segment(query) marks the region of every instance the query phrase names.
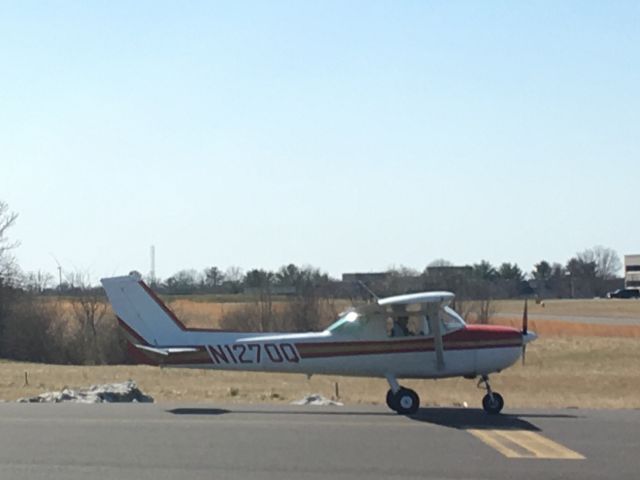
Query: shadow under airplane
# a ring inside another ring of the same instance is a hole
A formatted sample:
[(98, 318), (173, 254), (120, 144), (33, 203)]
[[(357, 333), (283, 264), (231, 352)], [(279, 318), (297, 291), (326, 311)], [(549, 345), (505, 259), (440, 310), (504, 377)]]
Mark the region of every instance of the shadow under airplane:
[(524, 418), (580, 418), (576, 415), (560, 414), (509, 414), (489, 415), (481, 409), (451, 408), (422, 408), (415, 414), (409, 417), (413, 420), (456, 429), (493, 429), (516, 430), (541, 431), (541, 429), (528, 421)]
[[(538, 427), (525, 419), (531, 418), (555, 418), (576, 419), (581, 418), (577, 415), (563, 414), (554, 414), (534, 413), (489, 415), (481, 409), (451, 408), (430, 407), (420, 409), (416, 414), (406, 417), (412, 420), (455, 429), (493, 429), (516, 430), (541, 431)], [(314, 406), (308, 409), (262, 410), (240, 410), (236, 412), (227, 409), (203, 407), (185, 407), (167, 410), (167, 412), (176, 415), (192, 415), (213, 416), (234, 413), (250, 415), (310, 415), (333, 416), (375, 416), (396, 417), (397, 413), (389, 412), (369, 412), (342, 410), (313, 410)]]

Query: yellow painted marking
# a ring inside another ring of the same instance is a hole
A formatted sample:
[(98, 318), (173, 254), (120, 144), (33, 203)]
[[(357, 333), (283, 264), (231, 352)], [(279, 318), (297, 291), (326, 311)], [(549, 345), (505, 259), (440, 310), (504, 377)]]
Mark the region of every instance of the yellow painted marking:
[(574, 451), (535, 432), (524, 430), (496, 430), (470, 429), (467, 431), (488, 445), (495, 449), (508, 458), (564, 459), (584, 459), (584, 456)]
[(494, 431), (490, 430), (469, 429), (468, 432), (476, 437), (505, 456), (509, 458), (522, 458), (518, 453), (507, 446), (497, 438)]

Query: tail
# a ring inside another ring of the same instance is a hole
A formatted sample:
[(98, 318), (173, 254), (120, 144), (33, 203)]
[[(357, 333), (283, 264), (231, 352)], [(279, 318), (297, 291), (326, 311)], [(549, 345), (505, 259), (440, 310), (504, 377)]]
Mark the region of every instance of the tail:
[(171, 311), (142, 280), (140, 274), (134, 271), (127, 276), (100, 279), (119, 323), (138, 344), (152, 346), (176, 344), (178, 338), (188, 329), (176, 317)]

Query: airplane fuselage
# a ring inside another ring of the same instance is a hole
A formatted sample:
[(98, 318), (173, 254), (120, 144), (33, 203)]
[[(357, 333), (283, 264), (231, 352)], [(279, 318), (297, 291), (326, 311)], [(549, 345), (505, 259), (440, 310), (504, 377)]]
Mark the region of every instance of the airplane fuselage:
[[(173, 367), (247, 371), (253, 371), (381, 377), (392, 374), (400, 378), (436, 378), (484, 375), (504, 369), (516, 362), (522, 353), (523, 337), (518, 330), (509, 327), (468, 325), (462, 329), (443, 335), (445, 358), (444, 366), (438, 367), (433, 338), (422, 336), (414, 336), (376, 340), (356, 340), (327, 331), (308, 333), (268, 334), (252, 334), (186, 329), (181, 336), (181, 343), (170, 347), (190, 347), (192, 351), (172, 354), (169, 358), (146, 351), (139, 351), (141, 361)], [(144, 341), (122, 322), (132, 344), (139, 344)]]

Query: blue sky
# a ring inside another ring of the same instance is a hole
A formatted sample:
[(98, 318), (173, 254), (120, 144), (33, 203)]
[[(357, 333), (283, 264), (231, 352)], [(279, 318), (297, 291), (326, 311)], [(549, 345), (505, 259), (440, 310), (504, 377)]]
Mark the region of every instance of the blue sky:
[(401, 264), (420, 269), (437, 257), (460, 263), (512, 261), (528, 271), (540, 259), (564, 262), (577, 251), (602, 243), (622, 254), (640, 252), (640, 225), (630, 212), (637, 208), (640, 132), (640, 2), (338, 2), (0, 2), (0, 198), (21, 215), (10, 236), (22, 243), (15, 253), (23, 269), (56, 272), (55, 256), (66, 270), (88, 270), (93, 278), (149, 268), (149, 246), (156, 245), (158, 276), (165, 277), (182, 268), (203, 268), (210, 265), (273, 268), (289, 262), (315, 265), (331, 273), (378, 270)]

